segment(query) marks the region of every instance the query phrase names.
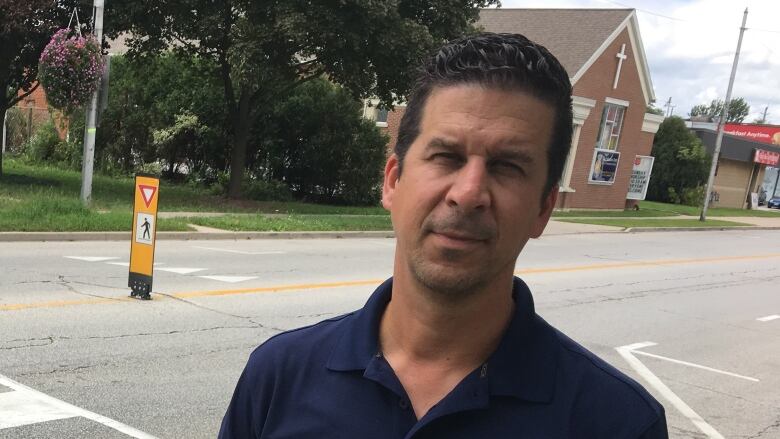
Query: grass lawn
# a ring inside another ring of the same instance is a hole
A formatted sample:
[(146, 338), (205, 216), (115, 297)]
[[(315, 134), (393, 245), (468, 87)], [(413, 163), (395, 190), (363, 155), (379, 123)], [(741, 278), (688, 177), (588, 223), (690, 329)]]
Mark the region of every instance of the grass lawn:
[(185, 220), (189, 223), (231, 231), (389, 231), (393, 229), (389, 216), (385, 215), (344, 216), (332, 215), (278, 216), (270, 217), (259, 215), (254, 216), (242, 215), (231, 215), (219, 217), (192, 217)]
[[(754, 210), (731, 208), (708, 208), (707, 217), (726, 217), (730, 216), (737, 217), (776, 217), (780, 218), (780, 210)], [(682, 205), (664, 203), (649, 201), (640, 201), (640, 210), (649, 210), (659, 212), (665, 212), (683, 215), (699, 216), (701, 212), (701, 207), (688, 206)]]
[(590, 224), (621, 227), (627, 228), (646, 227), (711, 227), (734, 226), (750, 226), (750, 224), (720, 220), (708, 220), (705, 222), (701, 222), (697, 219), (636, 219), (624, 218), (609, 219), (594, 218), (590, 219), (560, 219), (558, 221), (585, 224)]
[[(80, 172), (42, 166), (31, 166), (6, 156), (3, 161), (4, 174), (0, 181), (0, 231), (130, 231), (132, 221), (133, 179), (128, 177), (109, 177), (95, 174), (93, 178), (93, 209), (82, 208), (79, 199), (81, 180)], [(294, 202), (259, 202), (242, 200), (238, 201), (208, 194), (206, 189), (198, 189), (190, 186), (173, 184), (163, 181), (161, 185), (159, 211), (209, 211), (213, 212), (315, 214), (383, 215), (389, 220), (386, 210), (377, 206), (361, 207), (320, 205)], [(181, 231), (189, 229), (184, 218), (160, 219), (158, 231)]]
[(680, 215), (674, 212), (649, 209), (642, 209), (637, 211), (633, 210), (615, 211), (581, 210), (571, 210), (567, 212), (553, 212), (553, 217), (558, 218), (571, 218), (575, 217), (580, 218), (592, 217), (607, 218), (632, 218), (655, 217), (672, 217)]

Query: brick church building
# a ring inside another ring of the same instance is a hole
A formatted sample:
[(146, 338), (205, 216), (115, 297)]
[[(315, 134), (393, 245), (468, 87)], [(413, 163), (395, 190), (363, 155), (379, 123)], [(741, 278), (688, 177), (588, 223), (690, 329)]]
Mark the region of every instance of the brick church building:
[[(478, 23), (485, 31), (501, 33), (519, 33), (547, 47), (561, 62), (569, 74), (573, 87), (574, 133), (570, 154), (561, 182), (557, 209), (622, 209), (633, 206), (637, 201), (628, 199), (630, 184), (635, 165), (650, 155), (653, 139), (664, 117), (645, 112), (647, 108), (655, 99), (651, 78), (640, 34), (635, 9), (482, 9)], [(391, 137), (389, 148), (394, 147), (399, 123), (404, 111), (404, 104), (399, 105), (389, 112), (378, 110), (367, 103), (366, 116), (375, 120)]]

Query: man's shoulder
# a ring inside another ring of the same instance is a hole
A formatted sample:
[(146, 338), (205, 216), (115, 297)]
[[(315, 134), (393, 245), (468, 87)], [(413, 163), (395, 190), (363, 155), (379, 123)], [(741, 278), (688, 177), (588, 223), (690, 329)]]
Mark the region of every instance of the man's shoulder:
[(645, 388), (628, 376), (558, 330), (550, 326), (559, 342), (559, 376), (564, 385), (576, 390), (576, 394), (570, 394), (574, 419), (579, 419), (586, 423), (594, 422), (600, 415), (605, 417), (631, 419), (639, 434), (665, 423), (664, 408)]
[(328, 354), (333, 345), (339, 340), (343, 333), (341, 329), (344, 322), (353, 316), (354, 312), (324, 320), (314, 324), (282, 332), (271, 337), (255, 349), (250, 356), (247, 365), (247, 369), (252, 369), (261, 365), (267, 369), (269, 365), (281, 365), (292, 362), (309, 361), (317, 357), (322, 357)]

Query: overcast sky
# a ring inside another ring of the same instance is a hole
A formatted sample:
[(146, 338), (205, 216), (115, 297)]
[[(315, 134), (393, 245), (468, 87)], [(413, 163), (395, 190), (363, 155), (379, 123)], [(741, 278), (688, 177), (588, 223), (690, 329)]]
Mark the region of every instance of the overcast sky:
[(616, 1), (602, 0), (502, 0), (503, 8), (636, 8), (656, 97), (656, 106), (664, 110), (664, 105), (671, 96), (675, 115), (686, 117), (692, 106), (701, 103), (708, 103), (714, 98), (725, 98), (744, 9), (748, 7), (749, 13), (732, 97), (744, 97), (751, 106), (751, 112), (745, 122), (751, 122), (763, 112), (765, 106), (769, 106), (767, 118), (769, 123), (780, 124), (780, 0), (747, 0), (737, 1), (715, 0), (663, 0), (649, 1), (627, 0)]

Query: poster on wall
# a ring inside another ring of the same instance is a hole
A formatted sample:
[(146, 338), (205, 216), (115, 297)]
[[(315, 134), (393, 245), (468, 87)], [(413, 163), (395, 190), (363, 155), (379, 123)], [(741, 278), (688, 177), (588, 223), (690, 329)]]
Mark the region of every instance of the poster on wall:
[(643, 200), (645, 199), (654, 162), (654, 157), (650, 156), (643, 156), (637, 155), (634, 161), (632, 173), (626, 198), (630, 200)]
[(592, 163), (589, 175), (589, 183), (610, 185), (614, 183), (619, 160), (620, 153), (616, 151), (604, 149), (595, 149)]

